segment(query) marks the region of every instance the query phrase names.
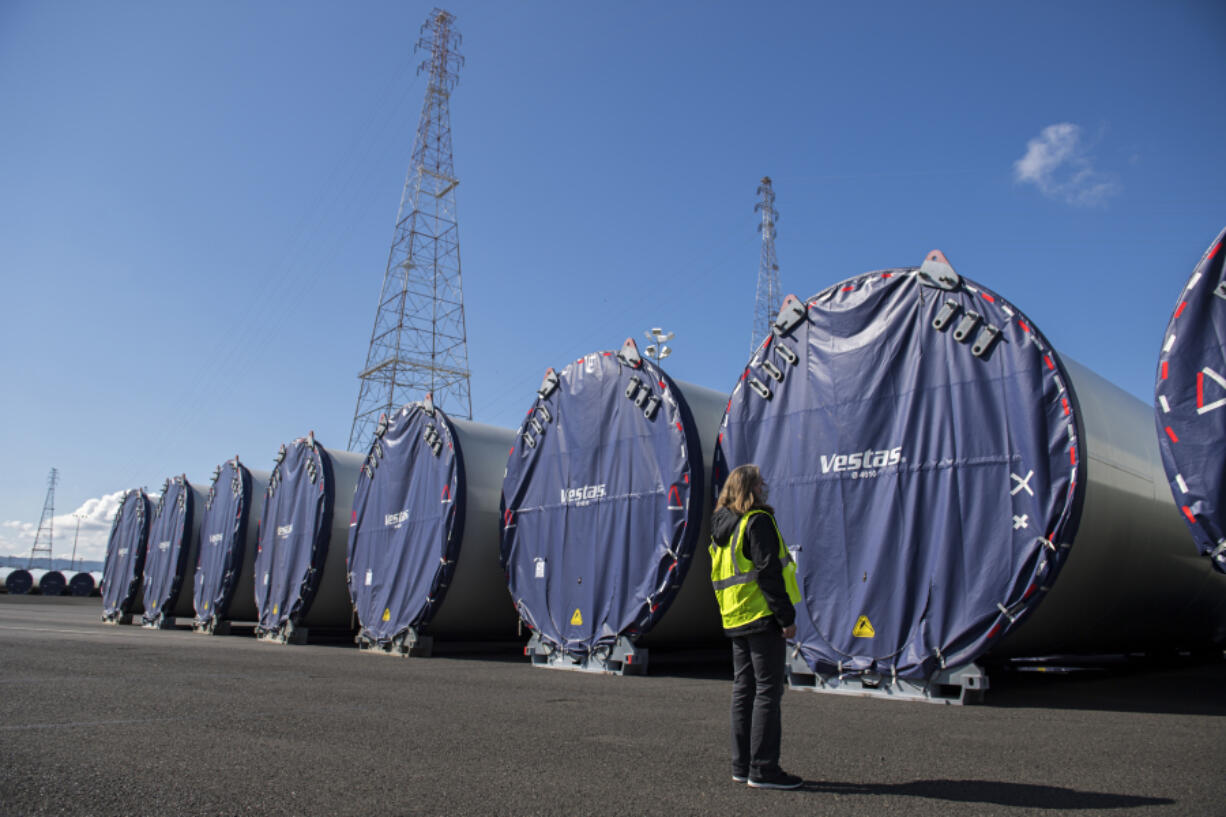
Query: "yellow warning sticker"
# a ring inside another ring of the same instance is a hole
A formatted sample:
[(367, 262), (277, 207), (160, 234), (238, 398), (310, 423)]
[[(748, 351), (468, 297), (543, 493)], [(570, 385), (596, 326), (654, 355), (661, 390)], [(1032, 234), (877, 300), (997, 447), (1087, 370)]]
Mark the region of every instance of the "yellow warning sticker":
[(382, 616), (382, 622), (389, 622), (391, 617), (390, 612), (390, 608), (386, 608)]
[(204, 611), (207, 612), (209, 608), (209, 603), (207, 600), (204, 604)]
[(278, 612), (279, 604), (275, 605), (274, 606), (273, 611), (273, 615), (278, 615)]
[(875, 631), (867, 616), (861, 615), (858, 619), (853, 629), (853, 637), (860, 638), (873, 638), (875, 635)]
[(583, 624), (583, 620), (580, 609), (576, 608), (570, 620), (570, 624), (574, 626), (580, 626)]

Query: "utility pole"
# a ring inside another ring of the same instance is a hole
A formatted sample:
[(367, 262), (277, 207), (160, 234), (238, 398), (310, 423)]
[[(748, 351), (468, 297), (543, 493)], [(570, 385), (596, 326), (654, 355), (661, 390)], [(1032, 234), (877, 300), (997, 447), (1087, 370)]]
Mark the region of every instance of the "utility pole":
[(348, 446), (349, 450), (366, 450), (382, 413), (390, 415), (402, 405), (432, 393), (434, 402), (454, 416), (471, 419), (472, 413), (455, 194), (458, 183), (454, 170), (449, 109), (449, 96), (456, 83), (463, 58), (457, 51), (460, 41), (453, 15), (436, 7), (422, 27), (416, 48), (426, 54), (418, 72), (428, 72), (429, 78), (373, 328), (365, 366), (358, 376), (361, 384)]
[(77, 546), (79, 535), (80, 522), (84, 515), (77, 513), (79, 514), (73, 514), (76, 524), (74, 535), (72, 558), (70, 565), (70, 570), (76, 573), (76, 560)]
[(750, 351), (753, 353), (771, 331), (772, 326), (782, 306), (782, 293), (779, 278), (779, 269), (775, 249), (775, 223), (779, 216), (774, 207), (774, 195), (771, 177), (763, 177), (757, 191), (762, 200), (755, 205), (755, 212), (761, 212), (761, 221), (758, 228), (762, 235), (762, 245), (756, 292)]
[[(53, 538), (54, 496), (55, 487), (58, 481), (58, 470), (52, 467), (48, 479), (48, 487), (42, 512), (34, 543), (32, 547), (27, 569), (33, 568), (37, 553), (46, 553), (47, 568), (52, 569), (51, 563)], [(44, 530), (46, 534), (44, 539)]]

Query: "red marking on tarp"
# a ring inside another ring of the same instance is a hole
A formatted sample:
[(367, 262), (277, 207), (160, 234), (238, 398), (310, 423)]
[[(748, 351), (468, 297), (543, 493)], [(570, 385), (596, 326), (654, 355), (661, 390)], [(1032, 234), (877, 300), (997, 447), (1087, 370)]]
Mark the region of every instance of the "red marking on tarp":
[(1187, 305), (1187, 301), (1182, 301), (1174, 314), (1174, 318), (1178, 318)]
[(1195, 524), (1196, 520), (1193, 514), (1188, 506), (1182, 506), (1181, 509), (1184, 514), (1191, 524)]
[(681, 423), (677, 420), (676, 424), (677, 430), (683, 432), (683, 428)]
[(609, 351), (605, 351), (604, 353), (603, 351), (603, 356), (612, 356), (614, 352)]
[(855, 287), (853, 286), (847, 286), (841, 289), (842, 292), (849, 292), (854, 291)]
[(1197, 373), (1196, 389), (1197, 399), (1197, 408), (1203, 408), (1204, 404), (1203, 385), (1204, 375), (1203, 371)]
[(749, 370), (746, 368), (741, 377), (740, 380), (744, 381), (747, 378)]
[(1168, 378), (1168, 361), (1162, 361), (1161, 368), (1161, 378), (1164, 380)]
[(1044, 360), (1046, 364), (1050, 370), (1055, 370), (1054, 363), (1049, 355), (1044, 355)]
[(1019, 319), (1018, 322), (1019, 325), (1023, 331), (1029, 333), (1030, 329), (1027, 324), (1023, 321)]
[(442, 499), (450, 499), (450, 485), (445, 485), (442, 492)]
[(658, 381), (659, 387), (659, 388), (663, 389), (667, 389), (667, 385), (666, 385), (665, 381), (662, 380)]
[(689, 477), (688, 473), (687, 473), (683, 475), (683, 480), (687, 485), (689, 482)]
[(717, 443), (722, 444), (722, 433), (720, 433), (717, 438)]
[(356, 523), (357, 519), (357, 514), (356, 510), (352, 510), (354, 511), (351, 511), (351, 524)]
[(988, 633), (987, 638), (993, 638), (999, 634), (1001, 627), (998, 622)]
[(680, 494), (678, 486), (674, 484), (670, 487), (669, 496), (669, 500), (670, 504), (680, 506), (681, 502)]
[(504, 525), (510, 525), (513, 518), (512, 510), (506, 509), (504, 516)]
[(1061, 399), (1064, 413), (1066, 416), (1070, 414), (1070, 409), (1069, 404), (1067, 398), (1062, 397)]
[(730, 398), (727, 404), (726, 409), (726, 413), (730, 412), (731, 407), (732, 403), (732, 399)]
[(1211, 260), (1216, 254), (1221, 247), (1221, 243), (1219, 241), (1210, 251), (1206, 257), (1206, 261)]
[(991, 295), (986, 292), (980, 292), (981, 296), (986, 300), (991, 303), (995, 303), (996, 299)]
[(1070, 450), (1070, 459), (1071, 465), (1075, 467), (1077, 463), (1076, 450), (1075, 446), (1071, 446), (1069, 450)]
[(513, 446), (510, 450), (509, 448), (509, 455), (514, 453), (515, 449)]
[(1036, 584), (1032, 583), (1027, 589), (1023, 597), (1023, 600), (1028, 599), (1034, 592), (1037, 588)]
[(882, 274), (882, 278), (887, 279), (892, 277), (894, 275), (891, 273), (887, 272)]
[(1173, 443), (1178, 443), (1179, 441), (1177, 436), (1171, 427), (1167, 426), (1164, 430)]
[(650, 611), (652, 613), (656, 613), (659, 608), (659, 604), (657, 603), (652, 605), (651, 604)]

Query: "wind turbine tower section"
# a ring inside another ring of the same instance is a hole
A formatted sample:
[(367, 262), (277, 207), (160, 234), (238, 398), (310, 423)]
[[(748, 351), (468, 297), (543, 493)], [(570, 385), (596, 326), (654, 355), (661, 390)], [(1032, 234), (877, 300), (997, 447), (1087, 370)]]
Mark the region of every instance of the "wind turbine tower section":
[(775, 246), (777, 212), (774, 207), (774, 195), (771, 177), (763, 177), (756, 193), (762, 198), (755, 206), (755, 212), (761, 212), (761, 223), (757, 226), (762, 235), (761, 257), (757, 281), (753, 323), (750, 349), (751, 354), (771, 332), (771, 328), (782, 306), (782, 295)]
[(472, 416), (455, 192), (458, 182), (454, 170), (448, 101), (464, 59), (457, 51), (460, 41), (453, 15), (436, 7), (422, 27), (417, 49), (427, 54), (418, 71), (428, 73), (428, 84), (398, 215), (365, 365), (359, 375), (360, 387), (348, 449), (365, 451), (371, 442), (381, 414), (390, 415), (401, 406), (432, 393), (434, 404), (443, 407), (452, 418)]

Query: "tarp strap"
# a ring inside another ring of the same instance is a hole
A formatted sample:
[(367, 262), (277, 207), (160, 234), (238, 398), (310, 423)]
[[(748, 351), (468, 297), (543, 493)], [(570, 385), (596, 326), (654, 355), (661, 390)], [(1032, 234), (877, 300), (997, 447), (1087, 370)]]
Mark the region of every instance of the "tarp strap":
[(1209, 554), (1210, 558), (1217, 559), (1222, 556), (1223, 553), (1226, 553), (1226, 539), (1222, 539), (1217, 545)]

